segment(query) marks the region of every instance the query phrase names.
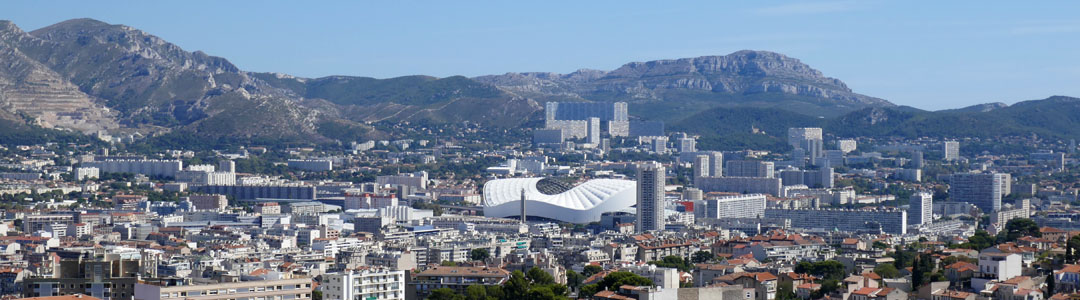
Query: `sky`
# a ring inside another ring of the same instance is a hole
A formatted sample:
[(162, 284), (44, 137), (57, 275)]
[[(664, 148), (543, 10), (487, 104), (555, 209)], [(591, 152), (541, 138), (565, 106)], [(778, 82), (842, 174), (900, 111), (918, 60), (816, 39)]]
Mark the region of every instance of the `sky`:
[(612, 70), (628, 62), (727, 54), (744, 49), (775, 51), (796, 58), (829, 76), (842, 80), (856, 92), (923, 109), (938, 110), (991, 102), (1013, 103), (1056, 95), (1080, 96), (1080, 17), (1080, 2), (1074, 1), (663, 1), (259, 1), (48, 1), (16, 1), (4, 3), (0, 16), (28, 31), (73, 18), (88, 18), (131, 26), (166, 39), (190, 51), (198, 50), (226, 58), (246, 71), (285, 73), (305, 77), (348, 75), (382, 78), (420, 74), (442, 77), (454, 75), (473, 76), (531, 71), (567, 73), (581, 68)]

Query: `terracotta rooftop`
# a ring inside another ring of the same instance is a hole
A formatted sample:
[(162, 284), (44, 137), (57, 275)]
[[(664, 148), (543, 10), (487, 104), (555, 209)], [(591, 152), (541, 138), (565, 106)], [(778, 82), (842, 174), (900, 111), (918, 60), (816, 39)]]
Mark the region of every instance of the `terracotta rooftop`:
[(939, 296), (946, 297), (954, 299), (965, 299), (971, 296), (973, 294), (968, 292), (949, 290), (942, 290), (934, 293), (935, 296)]
[(1064, 273), (1080, 273), (1080, 265), (1073, 265), (1069, 264), (1071, 265), (1066, 265), (1060, 270), (1055, 273), (1061, 274)]

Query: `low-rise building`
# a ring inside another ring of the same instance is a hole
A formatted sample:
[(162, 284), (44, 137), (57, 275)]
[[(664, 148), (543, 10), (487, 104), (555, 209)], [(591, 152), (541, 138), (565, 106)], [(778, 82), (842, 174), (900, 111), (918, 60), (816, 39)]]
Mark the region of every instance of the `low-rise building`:
[(467, 287), (471, 285), (476, 285), (491, 286), (500, 285), (509, 280), (511, 274), (507, 270), (495, 267), (480, 267), (464, 266), (460, 267), (446, 266), (433, 266), (416, 274), (414, 281), (408, 284), (413, 286), (416, 293), (415, 299), (425, 299), (434, 289), (447, 288), (451, 289), (458, 294), (464, 294)]
[(311, 278), (295, 278), (291, 279), (257, 280), (203, 284), (199, 283), (176, 286), (169, 286), (145, 283), (136, 283), (134, 300), (194, 299), (287, 299), (298, 300), (311, 299), (312, 295), (313, 285)]

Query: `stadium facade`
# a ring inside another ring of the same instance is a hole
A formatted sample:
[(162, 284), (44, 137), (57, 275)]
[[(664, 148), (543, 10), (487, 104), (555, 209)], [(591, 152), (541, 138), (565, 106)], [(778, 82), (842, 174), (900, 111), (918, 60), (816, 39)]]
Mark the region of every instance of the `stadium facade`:
[(631, 180), (607, 179), (594, 179), (575, 185), (548, 178), (511, 178), (492, 180), (484, 184), (483, 195), (484, 215), (490, 217), (519, 218), (521, 214), (521, 204), (525, 203), (525, 214), (529, 217), (538, 217), (565, 222), (584, 224), (599, 221), (603, 213), (631, 208), (636, 203), (636, 182)]

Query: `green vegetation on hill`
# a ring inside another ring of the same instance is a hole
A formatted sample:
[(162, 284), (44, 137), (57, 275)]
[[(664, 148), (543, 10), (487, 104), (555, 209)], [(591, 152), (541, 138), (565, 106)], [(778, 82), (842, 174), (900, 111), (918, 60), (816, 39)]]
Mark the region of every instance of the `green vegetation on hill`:
[[(683, 131), (701, 135), (701, 146), (722, 149), (741, 149), (748, 148), (781, 151), (787, 150), (785, 139), (787, 127), (822, 127), (826, 133), (842, 137), (892, 137), (915, 138), (919, 137), (960, 138), (966, 137), (991, 138), (1038, 135), (1044, 138), (1067, 139), (1080, 137), (1080, 98), (1057, 96), (1046, 99), (1021, 102), (1014, 105), (988, 111), (966, 110), (956, 110), (933, 112), (906, 107), (865, 108), (834, 118), (817, 118), (775, 108), (756, 108), (750, 107), (728, 108), (719, 107), (700, 112), (668, 127), (673, 131)], [(760, 134), (751, 134), (751, 127), (759, 129)]]
[(458, 98), (489, 98), (505, 96), (503, 92), (491, 85), (483, 84), (462, 76), (439, 78), (428, 76), (408, 76), (385, 79), (377, 79), (368, 77), (334, 76), (304, 80), (289, 78), (283, 78), (267, 73), (253, 73), (254, 76), (280, 88), (286, 88), (303, 97), (324, 99), (339, 105), (371, 105), (389, 102), (398, 104), (423, 106), (447, 101)]
[(25, 145), (33, 145), (51, 142), (63, 144), (73, 143), (78, 144), (90, 144), (101, 143), (101, 141), (93, 137), (76, 132), (56, 129), (49, 129), (27, 123), (28, 117), (14, 115), (0, 110), (0, 145), (4, 146)]
[[(696, 116), (695, 112), (707, 111), (719, 109), (737, 109), (742, 108), (773, 109), (781, 111), (786, 115), (793, 113), (803, 118), (832, 117), (839, 117), (852, 109), (838, 109), (835, 104), (824, 102), (819, 99), (805, 96), (776, 93), (768, 93), (741, 95), (737, 95), (699, 91), (670, 91), (665, 93), (666, 101), (636, 102), (631, 102), (629, 108), (631, 115), (651, 120), (661, 120), (669, 122), (675, 122), (691, 120), (691, 116)], [(621, 101), (617, 98), (611, 98), (610, 101)]]
[[(788, 128), (795, 127), (820, 126), (821, 120), (813, 117), (776, 108), (762, 108), (739, 107), (735, 108), (715, 108), (701, 112), (671, 126), (671, 131), (682, 131), (699, 134), (703, 137), (698, 141), (702, 149), (761, 149), (777, 151), (785, 151), (788, 147), (784, 138)], [(758, 133), (753, 132), (754, 127), (758, 129)]]

